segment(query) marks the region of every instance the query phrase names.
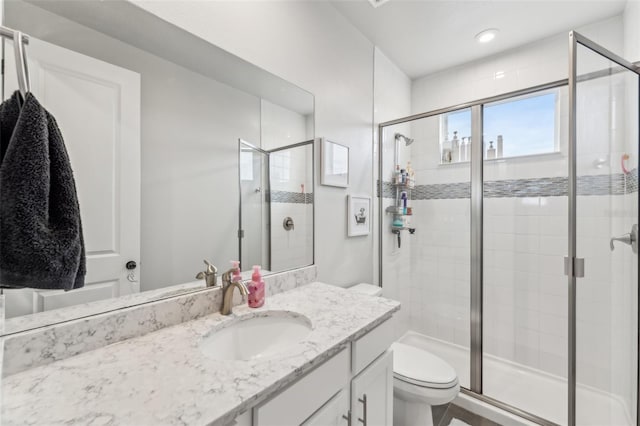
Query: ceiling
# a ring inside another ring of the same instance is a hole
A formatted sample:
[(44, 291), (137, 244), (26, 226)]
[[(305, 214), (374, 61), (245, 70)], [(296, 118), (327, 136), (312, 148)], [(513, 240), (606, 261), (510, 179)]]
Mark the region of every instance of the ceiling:
[[(622, 13), (626, 0), (502, 0), (412, 0), (391, 0), (374, 9), (368, 0), (335, 0), (331, 2), (337, 10), (377, 46), (412, 79), (551, 36)], [(496, 28), (500, 30), (495, 40), (487, 44), (478, 44), (473, 37), (486, 28)]]

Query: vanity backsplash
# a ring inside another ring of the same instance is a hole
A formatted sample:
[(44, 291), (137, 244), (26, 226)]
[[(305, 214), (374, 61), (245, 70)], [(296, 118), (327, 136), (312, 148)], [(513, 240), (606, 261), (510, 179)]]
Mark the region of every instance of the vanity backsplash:
[[(117, 310), (5, 336), (2, 375), (4, 377), (35, 367), (47, 364), (114, 343), (146, 334), (164, 328), (202, 317), (219, 311), (222, 303), (222, 290), (217, 288), (206, 291), (198, 291)], [(305, 285), (315, 281), (317, 276), (317, 268), (313, 265), (307, 267), (270, 275), (264, 277), (267, 296), (273, 295)], [(233, 305), (243, 303), (237, 295)]]

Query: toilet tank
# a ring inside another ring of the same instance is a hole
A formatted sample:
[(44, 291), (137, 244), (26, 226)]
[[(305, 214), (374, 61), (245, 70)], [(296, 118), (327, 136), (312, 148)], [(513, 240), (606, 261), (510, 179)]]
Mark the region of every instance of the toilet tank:
[(361, 294), (365, 294), (373, 296), (382, 296), (382, 288), (378, 286), (372, 284), (366, 283), (359, 283), (348, 288), (350, 290)]

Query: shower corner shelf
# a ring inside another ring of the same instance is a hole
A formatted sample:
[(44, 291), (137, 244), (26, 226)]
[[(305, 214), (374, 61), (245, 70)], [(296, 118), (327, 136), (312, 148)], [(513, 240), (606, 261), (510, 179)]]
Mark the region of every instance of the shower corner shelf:
[(392, 183), (391, 185), (396, 188), (400, 190), (409, 189), (415, 189), (415, 183)]
[(395, 216), (412, 216), (413, 214), (398, 213), (397, 211), (398, 207), (392, 206), (387, 206), (385, 210), (386, 213), (392, 214)]
[(398, 235), (398, 247), (400, 247), (400, 233), (404, 230), (408, 230), (410, 234), (414, 234), (416, 229), (415, 227), (409, 226), (405, 219), (413, 216), (413, 212), (411, 208), (409, 213), (405, 213), (398, 205), (400, 201), (400, 194), (405, 191), (409, 195), (414, 188), (415, 190), (415, 181), (410, 182), (398, 183), (392, 182), (391, 185), (395, 190), (395, 199), (394, 205), (386, 206), (385, 213), (393, 215), (393, 222), (399, 221), (403, 221), (402, 226), (391, 224), (391, 233)]
[(397, 226), (393, 226), (392, 224), (391, 228), (394, 233), (397, 231), (408, 230), (410, 233), (411, 234), (415, 233), (416, 229), (415, 227), (409, 227), (401, 226), (403, 227)]

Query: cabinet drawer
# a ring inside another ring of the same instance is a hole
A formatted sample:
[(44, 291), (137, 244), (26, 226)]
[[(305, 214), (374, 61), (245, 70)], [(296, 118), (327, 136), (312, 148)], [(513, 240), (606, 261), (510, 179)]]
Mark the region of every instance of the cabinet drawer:
[(336, 355), (267, 402), (253, 409), (253, 425), (260, 426), (272, 426), (299, 425), (308, 418), (328, 401), (337, 393), (346, 386), (350, 378), (350, 353), (349, 348), (345, 348)]
[(357, 340), (352, 343), (352, 374), (355, 376), (384, 352), (389, 348), (394, 341), (394, 330), (392, 320), (390, 318)]

